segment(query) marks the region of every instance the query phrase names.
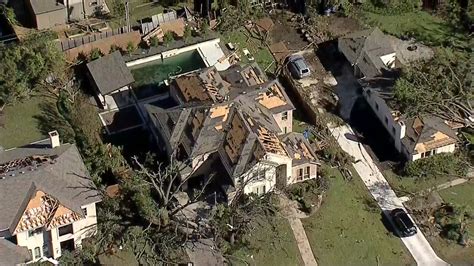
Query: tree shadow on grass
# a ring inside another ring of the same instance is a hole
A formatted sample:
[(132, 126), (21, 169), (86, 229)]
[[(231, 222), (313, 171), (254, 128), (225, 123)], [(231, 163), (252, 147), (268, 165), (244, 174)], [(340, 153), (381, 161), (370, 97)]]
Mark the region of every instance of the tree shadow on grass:
[(42, 102), (39, 106), (40, 110), (39, 114), (34, 116), (34, 118), (37, 122), (38, 128), (42, 134), (47, 135), (49, 131), (57, 130), (63, 142), (73, 142), (74, 138), (74, 131), (66, 120), (59, 111), (56, 105), (56, 102)]

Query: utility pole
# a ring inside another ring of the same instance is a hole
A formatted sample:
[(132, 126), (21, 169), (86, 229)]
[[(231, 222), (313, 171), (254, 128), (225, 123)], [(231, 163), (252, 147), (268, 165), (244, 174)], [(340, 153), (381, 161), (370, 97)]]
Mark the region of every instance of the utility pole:
[(125, 14), (126, 24), (128, 32), (132, 31), (131, 30), (130, 19), (129, 2), (128, 0), (125, 0)]

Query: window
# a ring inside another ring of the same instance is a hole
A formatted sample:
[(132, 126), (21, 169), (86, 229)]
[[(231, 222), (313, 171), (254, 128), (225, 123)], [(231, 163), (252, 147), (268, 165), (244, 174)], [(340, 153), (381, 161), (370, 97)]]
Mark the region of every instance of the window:
[(85, 216), (87, 216), (88, 215), (87, 210), (87, 208), (82, 208), (82, 210)]
[(28, 237), (33, 237), (37, 235), (42, 233), (42, 228), (43, 227), (32, 230), (29, 230), (28, 233)]
[(35, 247), (34, 252), (34, 258), (37, 259), (41, 257), (41, 254), (40, 247)]
[(302, 179), (309, 179), (310, 175), (310, 168), (308, 165), (305, 169), (304, 174), (304, 178)]
[(429, 150), (431, 151), (427, 151), (421, 154), (421, 158), (429, 157), (430, 156), (436, 153), (434, 149), (433, 151)]
[(285, 121), (288, 119), (288, 112), (284, 112), (283, 114), (282, 112), (282, 120)]
[(298, 168), (298, 173), (297, 180), (303, 180), (303, 170), (301, 167), (299, 170)]
[(73, 232), (73, 228), (72, 224), (68, 224), (70, 225), (63, 226), (58, 228), (59, 237), (60, 236), (62, 236), (68, 234), (72, 234)]
[(379, 106), (376, 102), (375, 106), (377, 111), (379, 110)]
[(266, 172), (265, 169), (261, 169), (257, 170), (254, 174), (253, 178), (255, 181), (259, 181), (264, 180), (266, 176)]
[(252, 189), (252, 192), (257, 195), (261, 195), (265, 193), (266, 193), (266, 186), (264, 185), (260, 186), (257, 186)]
[(284, 127), (284, 132), (286, 135), (287, 131), (287, 127)]
[(395, 137), (396, 132), (395, 127), (392, 126), (392, 133)]
[(388, 119), (389, 118), (385, 117), (385, 122), (387, 126), (388, 124)]

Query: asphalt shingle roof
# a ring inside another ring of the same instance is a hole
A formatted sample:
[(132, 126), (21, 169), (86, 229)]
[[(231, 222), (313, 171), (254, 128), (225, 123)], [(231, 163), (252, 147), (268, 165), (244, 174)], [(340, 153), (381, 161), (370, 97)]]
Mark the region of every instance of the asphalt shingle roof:
[(14, 265), (23, 264), (31, 260), (31, 256), (27, 248), (25, 247), (18, 246), (11, 242), (5, 239), (0, 239), (0, 265)]
[(33, 10), (34, 14), (38, 15), (39, 14), (46, 13), (58, 10), (65, 9), (66, 7), (62, 4), (56, 0), (30, 0), (30, 3)]
[(371, 28), (373, 29), (364, 30), (352, 33), (342, 37), (339, 40), (339, 48), (343, 53), (349, 62), (353, 65), (357, 65), (364, 75), (369, 78), (383, 74), (381, 70), (388, 69), (379, 57), (394, 53), (395, 52), (388, 38), (377, 28)]
[(14, 160), (31, 156), (54, 156), (53, 162), (48, 162), (41, 164), (36, 167), (27, 166), (4, 174), (0, 182), (0, 231), (8, 229), (12, 232), (19, 220), (33, 192), (39, 190), (57, 199), (63, 205), (78, 213), (81, 213), (81, 206), (100, 201), (100, 196), (98, 192), (92, 189), (92, 182), (76, 146), (71, 144), (64, 144), (54, 149), (50, 148), (49, 139), (46, 143), (44, 142), (0, 152), (0, 165)]
[(92, 78), (101, 94), (106, 95), (119, 89), (123, 87), (131, 84), (135, 81), (131, 73), (121, 55), (119, 51), (116, 51), (112, 53), (107, 55), (86, 64)]

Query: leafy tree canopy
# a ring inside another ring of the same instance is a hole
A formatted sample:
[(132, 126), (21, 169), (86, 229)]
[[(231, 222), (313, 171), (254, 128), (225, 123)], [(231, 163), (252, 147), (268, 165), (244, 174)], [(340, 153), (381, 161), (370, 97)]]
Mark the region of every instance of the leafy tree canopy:
[(35, 32), (26, 37), (20, 44), (9, 46), (0, 46), (0, 58), (2, 58), (2, 64), (0, 64), (0, 104), (9, 104), (29, 97), (33, 91), (37, 88), (40, 83), (44, 83), (46, 78), (50, 75), (54, 76), (58, 73), (63, 70), (66, 64), (62, 53), (58, 50), (53, 42), (55, 36), (53, 32), (39, 33)]
[(473, 109), (471, 105), (474, 99), (474, 94), (472, 90), (473, 78), (472, 74), (470, 70), (472, 67), (467, 59), (462, 57), (462, 53), (453, 57), (439, 56), (428, 63), (420, 63), (404, 69), (401, 78), (397, 80), (395, 87), (395, 92), (394, 97), (402, 112), (414, 117), (419, 114), (431, 114), (447, 120), (453, 121), (472, 126), (472, 124), (467, 118), (471, 115)]

